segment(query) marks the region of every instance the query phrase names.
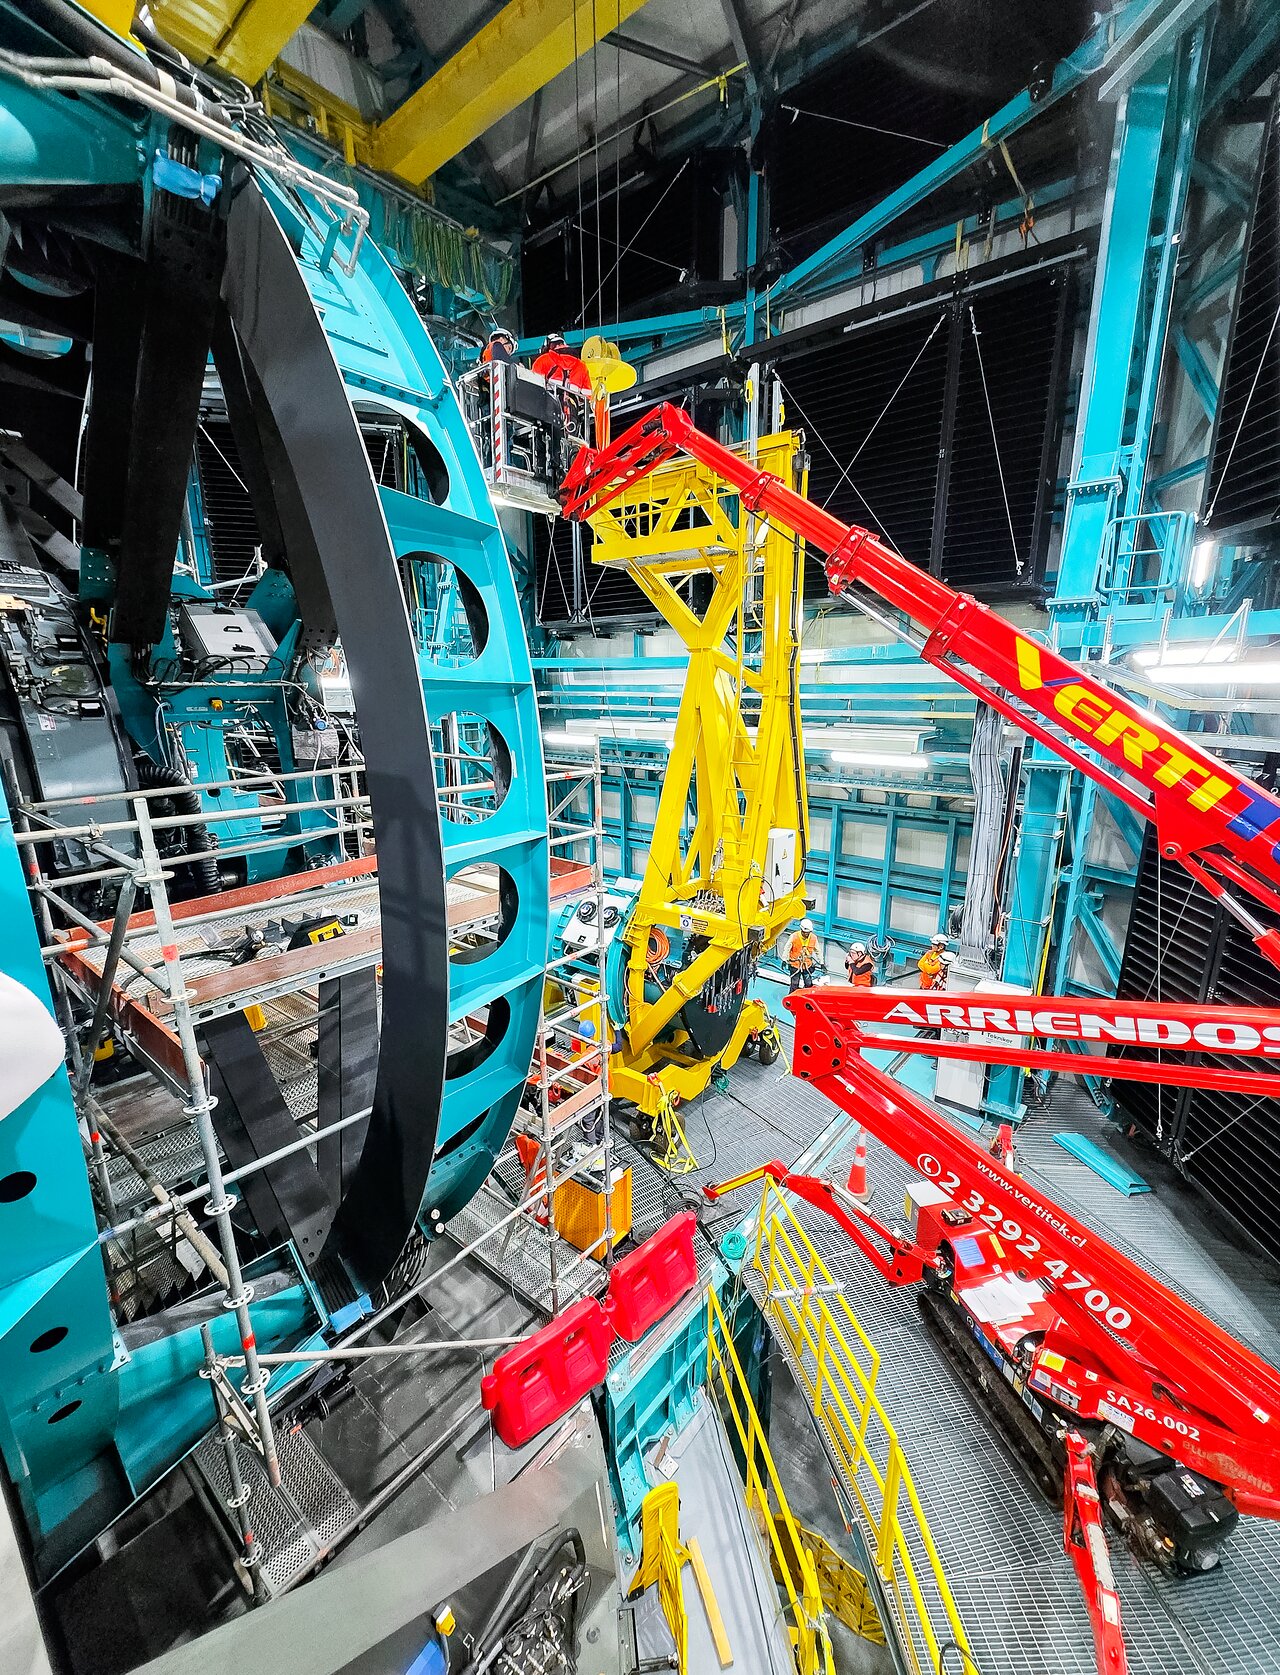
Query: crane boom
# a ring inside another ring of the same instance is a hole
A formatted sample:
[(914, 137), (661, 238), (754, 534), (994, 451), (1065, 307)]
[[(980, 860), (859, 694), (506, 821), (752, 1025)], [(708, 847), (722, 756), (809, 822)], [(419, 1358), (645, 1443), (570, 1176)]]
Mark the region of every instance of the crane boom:
[[(1157, 1392), (1140, 1397), (1151, 1415), (1149, 1439), (1228, 1487), (1241, 1508), (1273, 1517), (1280, 1513), (1280, 1372), (967, 1137), (922, 1099), (868, 1062), (838, 988), (803, 991), (785, 1002), (796, 1016), (794, 1071), (863, 1124), (911, 1167), (998, 1236), (1021, 1258), (1026, 1272), (1049, 1289), (1102, 1396), (1108, 1375), (1115, 1386)], [(1167, 1417), (1161, 1391), (1176, 1398), (1178, 1418)]]
[(921, 656), (1155, 824), (1162, 856), (1180, 863), (1245, 926), (1263, 955), (1280, 967), (1280, 930), (1262, 922), (1227, 885), (1280, 914), (1280, 799), (1221, 760), (983, 605), (908, 562), (870, 531), (843, 522), (697, 429), (686, 411), (664, 403), (602, 450), (582, 449), (560, 488), (565, 516), (580, 519), (595, 513), (680, 450), (689, 454), (736, 488), (746, 509), (789, 529), (825, 553), (831, 591), (844, 596), (854, 585), (868, 589), (899, 611), (924, 634)]

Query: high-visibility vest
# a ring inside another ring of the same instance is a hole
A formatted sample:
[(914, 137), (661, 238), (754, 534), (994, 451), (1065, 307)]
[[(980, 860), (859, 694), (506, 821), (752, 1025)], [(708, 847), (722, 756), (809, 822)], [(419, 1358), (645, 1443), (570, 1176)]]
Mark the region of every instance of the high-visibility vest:
[(801, 932), (796, 932), (791, 941), (788, 956), (788, 963), (794, 969), (803, 969), (813, 964), (817, 956), (818, 946), (816, 935), (811, 933), (807, 936)]
[(851, 956), (847, 962), (847, 966), (853, 986), (866, 987), (872, 986), (874, 975), (874, 962), (870, 955)]
[(939, 953), (930, 948), (921, 958), (918, 962), (918, 969), (920, 973), (920, 987), (924, 989), (933, 988), (936, 984), (936, 980), (943, 967), (943, 962)]

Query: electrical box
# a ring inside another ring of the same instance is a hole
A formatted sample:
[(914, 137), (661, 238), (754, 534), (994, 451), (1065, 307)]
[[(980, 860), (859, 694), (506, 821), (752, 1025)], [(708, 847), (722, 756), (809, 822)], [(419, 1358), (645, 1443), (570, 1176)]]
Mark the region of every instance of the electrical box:
[[(968, 1061), (938, 1059), (935, 1092), (938, 1099), (962, 1110), (977, 1114), (982, 1110), (987, 1068), (985, 1064)], [(1017, 1046), (1023, 1038), (988, 1032), (961, 1031), (945, 1033), (974, 1045)], [(972, 984), (972, 992), (989, 996), (1028, 995), (1031, 990), (990, 978), (983, 978)], [(949, 985), (961, 991), (970, 987), (957, 966), (953, 965), (949, 975)], [(945, 1003), (945, 991), (936, 997)]]
[(187, 603), (180, 608), (179, 633), (183, 649), (187, 656), (198, 662), (212, 660), (251, 672), (262, 669), (274, 653), (276, 642), (256, 611), (199, 603)]
[(798, 844), (796, 830), (788, 828), (772, 828), (769, 832), (766, 849), (764, 880), (767, 887), (772, 891), (773, 899), (777, 900), (793, 891), (797, 883), (796, 865)]

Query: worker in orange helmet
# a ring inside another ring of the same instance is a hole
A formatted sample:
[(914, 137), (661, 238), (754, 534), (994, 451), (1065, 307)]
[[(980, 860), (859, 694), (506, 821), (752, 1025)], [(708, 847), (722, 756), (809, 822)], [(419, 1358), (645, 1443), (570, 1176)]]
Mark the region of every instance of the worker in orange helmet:
[(944, 988), (947, 968), (949, 961), (946, 956), (947, 938), (938, 932), (931, 939), (930, 946), (917, 963), (920, 976), (920, 989), (925, 990)]
[(512, 332), (502, 327), (496, 327), (490, 333), (486, 346), (481, 355), (482, 364), (496, 361), (514, 363), (517, 359), (517, 340)]
[(568, 348), (564, 334), (557, 332), (547, 334), (541, 352), (532, 364), (532, 371), (546, 379), (549, 385), (559, 383), (573, 386), (589, 393), (592, 387), (590, 373), (584, 362)]
[(790, 970), (790, 993), (811, 986), (816, 973), (819, 947), (811, 920), (807, 917), (801, 921), (800, 929), (792, 937), (788, 948), (787, 963)]
[(868, 988), (874, 985), (875, 963), (864, 942), (855, 942), (851, 947), (845, 962), (847, 976), (852, 986)]

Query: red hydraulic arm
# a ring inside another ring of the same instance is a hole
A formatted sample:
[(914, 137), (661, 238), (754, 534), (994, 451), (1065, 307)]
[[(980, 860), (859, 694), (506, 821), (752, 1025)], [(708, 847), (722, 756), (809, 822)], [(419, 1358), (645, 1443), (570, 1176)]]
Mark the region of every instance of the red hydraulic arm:
[[(1248, 1069), (1147, 1057), (1121, 1058), (1090, 1050), (1114, 1043), (1181, 1055), (1211, 1053), (1258, 1060), (1280, 1059), (1280, 1009), (1050, 996), (1004, 996), (953, 991), (915, 993), (885, 988), (867, 989), (832, 985), (823, 989), (822, 1005), (827, 1018), (846, 1032), (846, 1044), (908, 1053), (1062, 1073), (1193, 1087), (1257, 1096), (1280, 1097), (1280, 1067)], [(1085, 1050), (1070, 1054), (1026, 1045), (1039, 1037)], [(903, 1035), (876, 1025), (930, 1030), (928, 1037)], [(948, 1038), (954, 1034), (983, 1037), (967, 1041)]]
[(1072, 1560), (1084, 1596), (1094, 1638), (1097, 1667), (1101, 1675), (1128, 1675), (1128, 1662), (1121, 1623), (1121, 1613), (1101, 1513), (1101, 1503), (1089, 1445), (1078, 1431), (1071, 1429), (1066, 1436), (1067, 1461), (1064, 1488), (1064, 1549)]
[(1053, 1360), (1062, 1367), (1064, 1357), (1086, 1367), (1087, 1399), (1122, 1411), (1134, 1433), (1225, 1486), (1242, 1512), (1280, 1517), (1280, 1373), (958, 1130), (933, 1107), (866, 1061), (859, 1048), (865, 1044), (841, 1013), (841, 991), (814, 989), (789, 997), (785, 1003), (795, 1016), (794, 1069), (998, 1238), (1030, 1278), (1043, 1284), (1065, 1326)]
[(580, 519), (594, 514), (680, 450), (735, 487), (745, 508), (786, 527), (827, 554), (826, 570), (831, 591), (841, 595), (857, 584), (887, 601), (925, 634), (920, 655), (1156, 825), (1162, 855), (1178, 861), (1245, 926), (1264, 955), (1280, 967), (1280, 930), (1266, 927), (1225, 885), (1230, 884), (1273, 911), (1280, 912), (1280, 799), (1237, 771), (979, 603), (911, 564), (866, 529), (846, 524), (697, 429), (685, 410), (662, 404), (603, 450), (582, 449), (560, 488), (565, 515)]

